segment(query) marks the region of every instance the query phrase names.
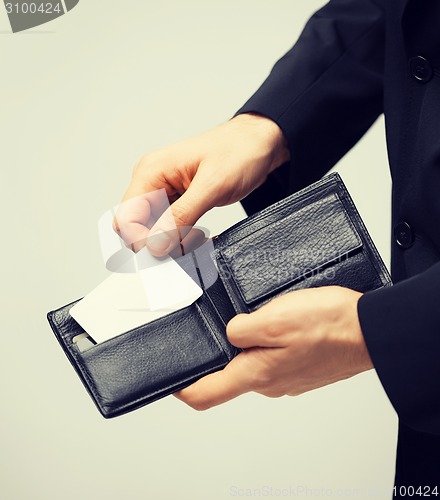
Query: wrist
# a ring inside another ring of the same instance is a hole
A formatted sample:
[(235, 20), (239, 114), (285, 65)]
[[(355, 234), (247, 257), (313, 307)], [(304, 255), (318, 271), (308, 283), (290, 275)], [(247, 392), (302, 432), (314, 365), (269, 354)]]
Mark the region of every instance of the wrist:
[(267, 150), (269, 165), (268, 173), (270, 173), (290, 159), (290, 152), (288, 148), (287, 140), (283, 132), (276, 122), (262, 115), (250, 113), (246, 113), (235, 116), (232, 120), (251, 126), (259, 137), (258, 138), (260, 144), (264, 143)]

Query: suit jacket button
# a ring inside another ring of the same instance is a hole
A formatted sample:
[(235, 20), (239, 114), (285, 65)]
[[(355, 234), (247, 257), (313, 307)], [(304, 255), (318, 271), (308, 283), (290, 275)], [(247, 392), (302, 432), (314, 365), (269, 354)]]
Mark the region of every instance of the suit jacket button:
[(425, 83), (431, 79), (433, 75), (433, 70), (430, 64), (426, 59), (421, 56), (417, 56), (410, 59), (409, 63), (411, 75), (420, 82)]
[(414, 242), (414, 233), (412, 229), (409, 224), (403, 221), (397, 224), (394, 228), (394, 235), (396, 243), (401, 247), (405, 249), (410, 248)]

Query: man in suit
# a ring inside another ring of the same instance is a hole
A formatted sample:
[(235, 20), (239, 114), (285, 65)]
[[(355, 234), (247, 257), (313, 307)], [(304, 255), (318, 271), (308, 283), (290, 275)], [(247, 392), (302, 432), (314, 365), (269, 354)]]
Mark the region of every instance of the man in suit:
[(118, 214), (119, 229), (123, 237), (137, 248), (146, 242), (152, 252), (162, 256), (177, 244), (178, 237), (168, 234), (161, 218), (150, 230), (146, 228), (150, 210), (142, 194), (160, 188), (166, 188), (177, 226), (191, 226), (208, 209), (245, 198), (248, 209), (260, 208), (258, 200), (264, 199), (266, 204), (318, 179), (364, 134), (380, 113), (385, 112), (389, 158), (393, 182), (392, 274), (395, 286), (363, 294), (342, 288), (329, 287), (293, 292), (279, 297), (252, 314), (235, 316), (226, 330), (231, 343), (246, 349), (222, 371), (206, 377), (180, 392), (177, 396), (198, 410), (219, 404), (250, 390), (270, 396), (295, 395), (354, 375), (374, 366), (400, 420), (397, 456), (395, 497), (409, 494), (399, 486), (412, 487), (416, 495), (436, 496), (440, 491), (440, 234), (440, 0), (332, 0), (311, 18), (295, 46), (275, 65), (269, 77), (232, 120), (201, 135), (144, 156), (136, 166), (125, 199), (137, 197), (129, 210)]

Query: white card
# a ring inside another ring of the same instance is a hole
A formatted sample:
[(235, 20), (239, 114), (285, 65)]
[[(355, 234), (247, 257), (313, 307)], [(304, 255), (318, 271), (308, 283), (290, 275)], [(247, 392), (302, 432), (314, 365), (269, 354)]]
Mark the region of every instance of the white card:
[[(125, 246), (121, 239), (111, 228), (116, 208), (105, 213), (99, 221), (99, 234), (104, 262), (109, 270), (116, 271), (70, 309), (70, 314), (95, 341), (99, 343), (138, 327), (191, 304), (201, 296), (202, 290), (171, 257), (157, 259), (145, 248), (135, 254)], [(237, 204), (211, 210), (200, 219), (199, 223), (209, 228), (211, 233), (216, 235), (247, 216), (238, 202)]]
[(160, 259), (155, 257), (145, 247), (135, 255), (136, 265), (141, 284), (147, 299), (148, 306), (151, 311), (166, 310), (176, 310), (190, 304), (202, 295), (203, 291), (183, 269), (169, 256)]
[(169, 258), (158, 260), (151, 256), (146, 248), (134, 255), (130, 250), (132, 256), (142, 261), (143, 266), (154, 258), (155, 264), (148, 267), (142, 267), (138, 272), (124, 273), (113, 273), (72, 308), (69, 313), (95, 341), (99, 343), (147, 323), (191, 304), (201, 296), (202, 290), (173, 259)]

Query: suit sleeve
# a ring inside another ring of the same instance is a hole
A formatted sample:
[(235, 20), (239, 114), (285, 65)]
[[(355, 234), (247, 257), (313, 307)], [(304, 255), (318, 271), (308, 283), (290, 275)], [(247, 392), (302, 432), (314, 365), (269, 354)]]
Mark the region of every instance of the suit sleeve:
[(375, 368), (389, 398), (397, 412), (401, 421), (409, 427), (422, 432), (440, 435), (440, 307), (439, 303), (440, 291), (440, 263), (434, 265), (426, 271), (389, 287), (366, 293), (361, 298), (358, 305), (359, 318), (363, 334)]
[(276, 63), (267, 80), (237, 113), (255, 113), (268, 117), (277, 123), (283, 131), (288, 143), (291, 154), (291, 177), (294, 183), (290, 190), (296, 190), (320, 178), (355, 144), (383, 111), (383, 76), (385, 16), (382, 8), (371, 0), (332, 0), (312, 16), (294, 47)]

